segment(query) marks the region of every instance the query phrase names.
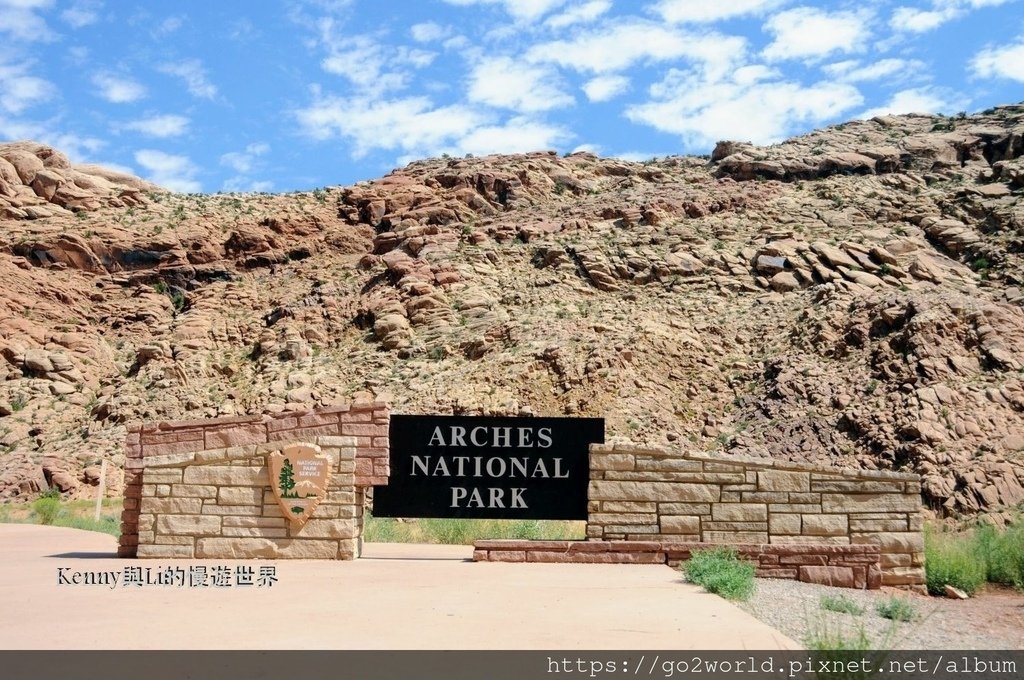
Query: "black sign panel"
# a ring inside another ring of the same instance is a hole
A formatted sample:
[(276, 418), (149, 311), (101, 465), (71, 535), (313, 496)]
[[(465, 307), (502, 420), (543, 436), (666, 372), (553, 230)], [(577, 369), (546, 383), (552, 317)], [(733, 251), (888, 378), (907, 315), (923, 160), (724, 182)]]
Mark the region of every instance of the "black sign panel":
[(373, 514), (382, 517), (476, 518), (493, 519), (586, 519), (589, 476), (589, 444), (604, 442), (604, 420), (599, 418), (525, 418), (391, 415), (390, 432), (390, 484), (374, 489)]

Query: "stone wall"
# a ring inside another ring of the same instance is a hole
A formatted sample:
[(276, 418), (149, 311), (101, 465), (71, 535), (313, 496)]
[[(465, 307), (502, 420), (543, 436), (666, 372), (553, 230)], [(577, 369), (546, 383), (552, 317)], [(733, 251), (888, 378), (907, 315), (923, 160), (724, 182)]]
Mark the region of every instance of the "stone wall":
[(760, 459), (743, 459), (645, 449), (628, 446), (592, 445), (587, 535), (588, 539), (770, 545), (877, 545), (880, 549), (881, 585), (920, 587), (924, 582), (924, 560), (919, 476), (913, 474), (835, 469)]
[[(844, 545), (810, 544), (732, 544), (740, 559), (755, 563), (758, 577), (796, 580), (839, 587), (863, 589), (877, 589), (881, 586), (880, 547), (872, 544)], [(479, 540), (474, 543), (474, 561), (489, 562), (586, 563), (595, 564), (665, 564), (674, 568), (688, 560), (694, 551), (708, 548), (707, 544), (666, 541), (553, 541)]]
[[(383, 403), (367, 403), (301, 413), (131, 425), (126, 446), (125, 495), (119, 554), (126, 557), (179, 557), (240, 558), (245, 557), (350, 559), (358, 556), (361, 537), (363, 497), (367, 487), (388, 483), (389, 411)], [(296, 528), (284, 518), (271, 491), (265, 457), (290, 444), (314, 444), (332, 460), (328, 494), (303, 528)]]

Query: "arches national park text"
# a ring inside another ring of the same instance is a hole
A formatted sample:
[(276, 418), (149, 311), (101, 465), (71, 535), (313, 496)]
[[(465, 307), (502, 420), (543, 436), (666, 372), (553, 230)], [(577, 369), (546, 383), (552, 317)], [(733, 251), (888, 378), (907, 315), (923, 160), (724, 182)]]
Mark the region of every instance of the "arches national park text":
[(588, 451), (590, 443), (603, 443), (603, 419), (586, 418), (517, 418), (395, 415), (390, 424), (392, 477), (388, 486), (374, 489), (374, 515), (396, 517), (464, 517), (510, 519), (584, 519), (586, 515), (586, 494), (589, 477)]

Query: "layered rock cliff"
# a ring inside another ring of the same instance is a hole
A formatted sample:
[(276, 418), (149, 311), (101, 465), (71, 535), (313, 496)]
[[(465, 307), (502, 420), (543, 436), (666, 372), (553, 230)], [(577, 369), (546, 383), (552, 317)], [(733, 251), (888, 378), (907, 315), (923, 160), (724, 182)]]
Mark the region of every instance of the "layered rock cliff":
[(560, 157), (552, 153), (418, 161), (373, 182), (292, 194), (175, 195), (131, 177), (88, 166), (72, 166), (60, 152), (34, 143), (0, 145), (0, 497), (29, 498), (51, 484), (71, 496), (91, 496), (101, 456), (119, 464), (125, 422), (273, 412), (373, 397), (390, 400), (396, 412), (604, 416), (609, 439), (853, 467), (914, 471), (924, 476), (924, 501), (941, 514), (1000, 512), (1024, 501), (1024, 106), (1006, 106), (968, 117), (901, 116), (846, 123), (763, 149), (740, 142), (721, 142), (709, 158), (669, 157), (638, 164), (581, 153)]

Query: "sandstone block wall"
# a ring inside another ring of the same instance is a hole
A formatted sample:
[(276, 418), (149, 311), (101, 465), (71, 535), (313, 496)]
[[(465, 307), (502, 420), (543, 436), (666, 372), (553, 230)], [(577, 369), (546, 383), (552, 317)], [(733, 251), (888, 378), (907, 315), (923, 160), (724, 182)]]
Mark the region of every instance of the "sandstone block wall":
[[(388, 483), (389, 415), (385, 404), (371, 403), (290, 414), (148, 424), (130, 427), (126, 453), (126, 483), (119, 552), (124, 557), (291, 558), (351, 559), (358, 556), (361, 538), (363, 498), (367, 487)], [(314, 444), (332, 460), (328, 494), (305, 525), (299, 529), (285, 519), (271, 491), (266, 456), (288, 444)]]
[(882, 585), (917, 587), (924, 583), (924, 557), (919, 476), (905, 473), (843, 470), (758, 459), (741, 459), (645, 449), (629, 446), (592, 445), (587, 535), (589, 539), (775, 545), (878, 545)]
[(354, 559), (360, 553), (362, 490), (355, 487), (355, 437), (320, 436), (313, 440), (319, 451), (329, 457), (331, 474), (326, 496), (316, 508), (311, 518), (300, 529), (285, 517), (270, 488), (266, 455), (282, 448), (279, 443), (259, 444), (153, 457), (147, 461), (140, 505), (137, 557)]
[[(876, 589), (881, 586), (880, 547), (871, 544), (849, 545), (807, 544), (732, 544), (739, 557), (754, 564), (758, 577), (795, 580), (839, 587), (862, 589)], [(708, 548), (704, 543), (668, 541), (551, 541), (479, 540), (474, 543), (474, 562), (519, 562), (617, 564), (665, 564), (674, 568), (691, 558), (693, 551)]]

